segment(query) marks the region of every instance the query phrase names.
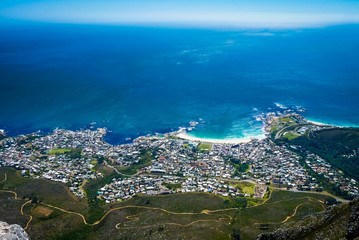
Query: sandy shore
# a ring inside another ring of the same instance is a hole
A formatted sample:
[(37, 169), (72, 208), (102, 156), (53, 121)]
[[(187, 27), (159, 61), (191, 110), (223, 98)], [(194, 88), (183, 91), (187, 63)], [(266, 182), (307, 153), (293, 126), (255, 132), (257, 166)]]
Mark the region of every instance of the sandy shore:
[(234, 139), (216, 139), (200, 138), (191, 136), (186, 132), (185, 131), (178, 133), (176, 136), (180, 138), (192, 141), (201, 142), (211, 143), (224, 144), (232, 144), (247, 143), (255, 139), (263, 139), (265, 138), (264, 134), (263, 136), (253, 137), (249, 137)]
[(327, 126), (332, 126), (329, 124), (327, 124), (319, 122), (308, 120), (306, 121), (308, 122), (316, 125)]
[(333, 126), (342, 128), (353, 127), (359, 127), (359, 125), (353, 125), (349, 124), (347, 125), (343, 124), (345, 125), (331, 124), (324, 123), (308, 120), (307, 121), (313, 124), (324, 126)]

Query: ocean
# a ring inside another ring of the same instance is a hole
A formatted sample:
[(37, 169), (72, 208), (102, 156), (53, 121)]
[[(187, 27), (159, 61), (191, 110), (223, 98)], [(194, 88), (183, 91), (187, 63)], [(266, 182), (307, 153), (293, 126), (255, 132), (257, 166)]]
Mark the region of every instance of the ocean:
[(90, 25), (52, 24), (26, 24), (28, 25), (0, 26), (0, 129), (4, 129), (11, 136), (33, 132), (39, 130), (46, 133), (58, 127), (73, 130), (89, 127), (90, 123), (95, 122), (94, 127), (107, 127), (110, 132), (106, 140), (114, 144), (126, 143), (126, 139), (148, 134), (164, 133), (188, 126), (190, 121), (196, 121), (200, 123), (191, 134), (197, 137), (223, 139), (229, 139), (260, 135), (262, 124), (254, 118), (263, 112), (274, 111), (283, 106), (302, 106), (307, 110), (303, 115), (311, 120), (344, 126), (359, 126), (359, 25), (348, 25), (298, 30), (228, 30), (180, 29)]

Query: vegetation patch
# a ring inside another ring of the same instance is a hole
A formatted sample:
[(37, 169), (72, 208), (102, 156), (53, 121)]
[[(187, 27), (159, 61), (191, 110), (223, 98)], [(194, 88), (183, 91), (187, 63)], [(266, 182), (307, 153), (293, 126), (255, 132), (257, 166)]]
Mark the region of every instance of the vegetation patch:
[(182, 188), (182, 184), (180, 183), (176, 184), (164, 183), (162, 185), (171, 190), (174, 190)]
[(72, 194), (69, 190), (64, 184), (58, 183), (43, 179), (39, 179), (27, 178), (22, 177), (20, 171), (13, 168), (3, 167), (0, 170), (0, 175), (7, 174), (7, 181), (0, 183), (0, 189), (5, 189), (9, 190), (14, 191), (18, 194), (18, 198), (31, 199), (36, 202), (41, 201), (55, 205), (71, 211), (75, 211), (83, 213), (87, 212), (87, 204), (85, 200), (79, 198)]
[[(282, 139), (288, 146), (293, 145), (298, 146), (297, 149), (291, 149), (303, 157), (302, 165), (305, 165), (305, 154), (304, 150), (311, 152), (326, 160), (334, 166), (343, 171), (347, 175), (359, 181), (359, 154), (352, 154), (358, 149), (359, 143), (359, 128), (334, 128), (332, 129), (327, 129), (311, 132), (310, 136), (305, 135), (295, 138), (290, 141), (286, 142), (287, 139)], [(323, 183), (327, 180), (321, 175), (316, 174), (312, 171), (316, 178), (323, 179)], [(306, 170), (310, 171), (309, 166)], [(329, 183), (324, 185), (330, 185)], [(328, 186), (326, 190), (329, 190)]]
[(239, 173), (243, 173), (246, 172), (249, 168), (249, 164), (247, 163), (241, 163), (241, 161), (239, 159), (231, 158), (230, 161), (231, 162), (233, 166), (236, 170), (234, 174), (235, 176), (239, 176), (241, 174)]
[(25, 200), (14, 200), (14, 194), (8, 192), (4, 192), (0, 191), (0, 221), (4, 221), (10, 224), (16, 223), (23, 227), (25, 226), (28, 219), (26, 216), (21, 215), (20, 209), (22, 205), (27, 201)]
[(288, 117), (282, 117), (284, 118), (280, 118), (280, 123), (287, 123), (292, 121), (294, 120)]
[(31, 142), (43, 136), (34, 136), (30, 134), (31, 135), (28, 135), (23, 139), (19, 141), (19, 144), (26, 144)]
[(201, 143), (198, 147), (199, 150), (209, 150), (207, 151), (211, 150), (212, 146), (211, 144), (207, 144)]
[(68, 148), (65, 148), (61, 149), (51, 149), (49, 152), (49, 154), (54, 154), (58, 155), (59, 154), (63, 154), (69, 152), (71, 152), (72, 149)]
[(140, 155), (139, 154), (140, 159), (138, 162), (134, 163), (130, 166), (120, 170), (121, 173), (128, 175), (133, 175), (137, 173), (137, 170), (148, 166), (151, 165), (153, 159), (152, 154), (152, 152), (148, 150), (141, 150)]
[(280, 128), (279, 129), (277, 125), (275, 125), (271, 127), (271, 132), (277, 132)]
[(255, 191), (255, 184), (248, 182), (233, 182), (229, 181), (228, 183), (234, 186), (239, 189), (242, 193), (247, 194), (253, 195)]
[(284, 134), (283, 137), (284, 138), (289, 139), (287, 140), (292, 140), (302, 135), (292, 132), (288, 132)]
[(81, 158), (82, 149), (68, 148), (64, 148), (62, 149), (51, 149), (49, 152), (50, 155), (54, 154), (57, 155), (65, 154), (70, 158), (72, 159)]
[[(105, 205), (93, 205), (89, 208), (83, 209), (76, 198), (68, 198), (65, 192), (61, 192), (62, 184), (52, 183), (48, 181), (37, 181), (17, 175), (18, 171), (8, 168), (0, 168), (0, 173), (7, 172), (9, 179), (7, 189), (16, 191), (25, 200), (14, 200), (12, 193), (0, 193), (1, 215), (10, 211), (15, 213), (19, 223), (24, 227), (28, 221), (30, 217), (20, 215), (20, 207), (27, 199), (32, 194), (44, 203), (67, 209), (79, 213), (84, 212), (87, 222), (91, 223), (99, 221), (109, 210), (116, 209), (107, 215), (98, 225), (86, 226), (80, 216), (49, 208), (41, 204), (33, 209), (34, 214), (33, 219), (28, 229), (31, 239), (97, 239), (101, 238), (110, 239), (166, 239), (170, 238), (177, 239), (228, 239), (235, 236), (241, 239), (255, 239), (261, 232), (275, 230), (288, 216), (292, 216), (296, 207), (296, 214), (302, 218), (307, 214), (323, 210), (323, 202), (327, 201), (327, 196), (318, 194), (298, 193), (286, 191), (274, 191), (266, 202), (255, 199), (223, 197), (207, 193), (186, 193), (150, 196), (146, 195), (134, 197), (123, 202)], [(115, 175), (107, 174), (102, 178), (94, 181), (90, 181), (84, 186), (89, 195), (100, 186), (111, 180)], [(31, 212), (33, 204), (28, 204), (24, 209), (25, 215)], [(253, 185), (249, 183), (242, 183), (242, 189), (249, 187), (253, 190)], [(294, 215), (287, 222), (299, 221)], [(49, 217), (40, 216), (40, 214), (50, 214)], [(93, 194), (91, 199), (96, 199), (97, 194)], [(35, 185), (32, 189), (28, 189), (31, 185)], [(301, 203), (305, 207), (298, 207)], [(7, 217), (5, 219), (12, 220)]]
[(248, 185), (243, 187), (242, 190), (243, 193), (253, 195), (255, 191), (254, 184), (252, 185), (254, 186), (248, 186)]
[(98, 190), (105, 185), (111, 183), (114, 178), (121, 178), (121, 175), (120, 175), (116, 173), (111, 169), (113, 171), (109, 171), (107, 167), (106, 169), (108, 170), (101, 172), (105, 175), (101, 178), (97, 178), (97, 179), (86, 182), (84, 189), (85, 192), (87, 197), (89, 208), (89, 210), (87, 218), (89, 222), (94, 222), (101, 218), (103, 216), (104, 212), (101, 208), (101, 206), (105, 204), (104, 203), (102, 199), (97, 198), (98, 194)]

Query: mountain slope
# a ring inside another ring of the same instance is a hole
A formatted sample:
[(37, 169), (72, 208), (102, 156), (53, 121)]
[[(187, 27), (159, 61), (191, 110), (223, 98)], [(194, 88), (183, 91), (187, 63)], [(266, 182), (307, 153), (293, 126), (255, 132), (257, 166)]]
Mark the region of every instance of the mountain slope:
[(332, 239), (330, 240), (338, 239), (359, 240), (359, 198), (345, 204), (340, 204), (328, 207), (326, 211), (306, 217), (299, 222), (284, 224), (276, 231), (269, 233), (264, 233), (258, 236), (257, 240), (291, 240)]

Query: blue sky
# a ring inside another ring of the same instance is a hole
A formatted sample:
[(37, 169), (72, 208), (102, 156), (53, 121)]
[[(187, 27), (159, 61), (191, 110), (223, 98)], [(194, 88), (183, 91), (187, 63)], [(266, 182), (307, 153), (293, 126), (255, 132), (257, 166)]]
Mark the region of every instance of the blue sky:
[(268, 28), (290, 28), (313, 27), (353, 23), (359, 23), (359, 1), (341, 0), (218, 0), (112, 0), (53, 0), (49, 1), (39, 0), (0, 0), (0, 16), (3, 22), (12, 20), (69, 23), (113, 24), (122, 25), (153, 25), (176, 26), (211, 27)]

